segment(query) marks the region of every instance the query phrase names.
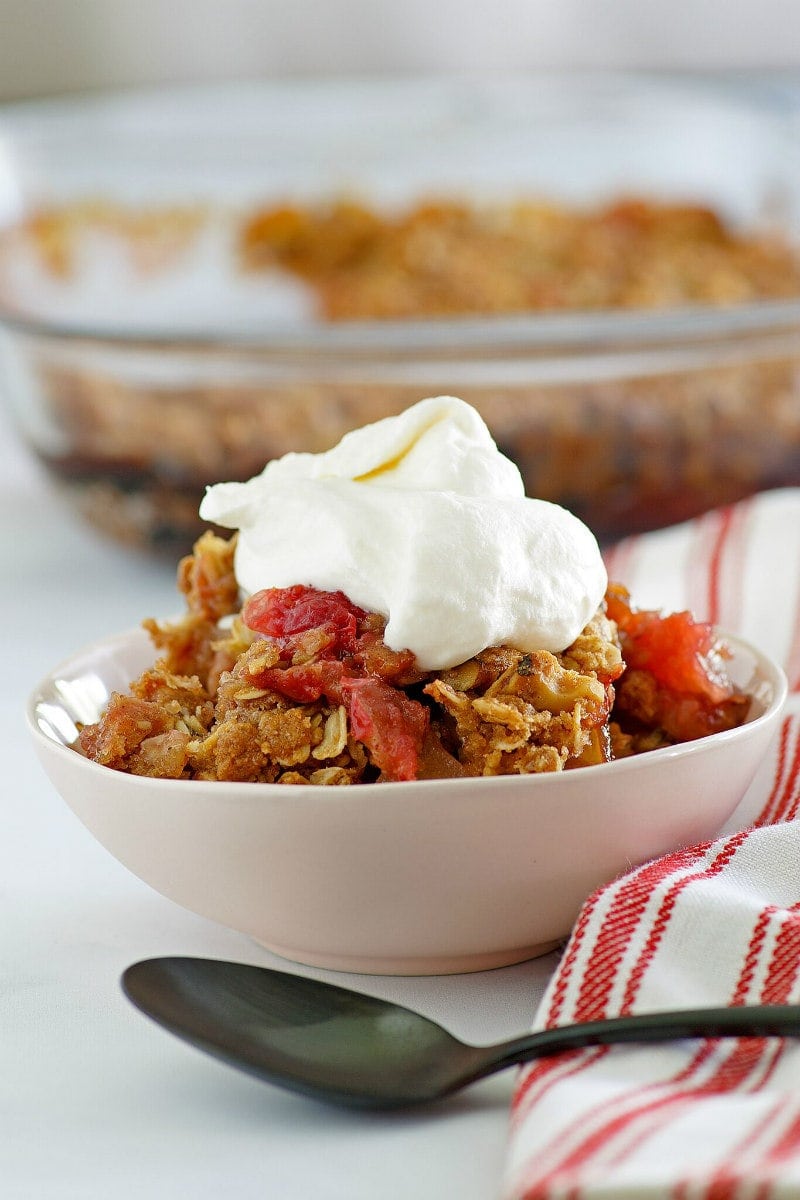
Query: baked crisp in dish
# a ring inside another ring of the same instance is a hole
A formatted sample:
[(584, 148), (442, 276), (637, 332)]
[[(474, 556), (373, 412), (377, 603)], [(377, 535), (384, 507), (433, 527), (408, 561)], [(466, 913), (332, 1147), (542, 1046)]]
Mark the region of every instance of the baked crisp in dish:
[(252, 213), (240, 234), (240, 260), (251, 270), (282, 268), (303, 278), (313, 289), (328, 320), (419, 317), (526, 312), (651, 309), (692, 304), (724, 305), (766, 298), (794, 297), (800, 294), (800, 260), (781, 237), (733, 231), (708, 207), (623, 197), (607, 205), (585, 209), (534, 201), (484, 207), (449, 201), (420, 203), (396, 215), (386, 215), (364, 205), (344, 201), (320, 207), (275, 206)]
[(384, 619), (355, 606), (340, 592), (324, 592), (304, 586), (259, 591), (241, 606), (233, 561), (235, 543), (207, 531), (178, 569), (178, 584), (188, 607), (178, 623), (144, 622), (161, 657), (133, 683), (129, 694), (114, 693), (102, 720), (81, 730), (77, 748), (94, 761), (115, 769), (150, 777), (328, 785), (447, 777), (551, 772), (596, 764), (736, 726), (744, 720), (750, 702), (725, 675), (725, 652), (710, 628), (683, 613), (665, 617), (632, 609), (625, 589), (611, 585), (604, 604), (563, 654), (491, 646), (453, 669), (423, 672), (410, 651), (393, 651), (383, 642)]
[[(316, 299), (320, 316), (329, 321), (530, 312), (653, 309), (693, 304), (723, 305), (800, 296), (800, 256), (785, 236), (758, 230), (734, 230), (715, 210), (699, 204), (662, 202), (640, 196), (620, 196), (609, 203), (586, 207), (532, 198), (482, 205), (447, 198), (422, 200), (398, 212), (385, 212), (357, 200), (340, 199), (313, 206), (287, 204), (265, 205), (231, 219), (231, 235), (239, 266), (251, 273), (283, 271), (302, 279)], [(114, 241), (142, 277), (170, 269), (191, 250), (193, 241), (222, 215), (198, 206), (137, 208), (99, 197), (33, 211), (22, 225), (3, 234), (10, 246), (19, 241), (29, 244), (45, 272), (64, 279), (77, 273), (86, 240), (99, 234)]]
[[(208, 482), (251, 477), (266, 462), (293, 450), (320, 451), (354, 428), (400, 411), (425, 391), (455, 389), (481, 412), (505, 452), (520, 466), (529, 493), (561, 504), (587, 521), (603, 541), (677, 522), (766, 489), (797, 484), (800, 458), (796, 316), (777, 326), (757, 322), (745, 336), (736, 322), (720, 337), (696, 337), (686, 309), (742, 311), (800, 297), (800, 256), (788, 232), (733, 228), (716, 211), (692, 205), (622, 197), (607, 205), (586, 209), (535, 200), (484, 207), (443, 199), (388, 214), (350, 200), (315, 206), (262, 206), (244, 214), (185, 208), (139, 209), (108, 201), (81, 201), (31, 213), (22, 224), (0, 232), (0, 303), (30, 326), (19, 342), (11, 396), (19, 385), (20, 424), (48, 468), (88, 520), (117, 539), (184, 555), (202, 531), (196, 509)], [(119, 288), (121, 341), (109, 330), (106, 310), (75, 339), (28, 318), (45, 301), (70, 318), (96, 304), (97, 280), (124, 264)], [(252, 342), (229, 338), (227, 296), (259, 325), (252, 298), (269, 296), (280, 312), (280, 324)], [(185, 296), (202, 296), (223, 323), (211, 339), (184, 340)], [(650, 335), (639, 319), (659, 311), (683, 311), (681, 332)], [(613, 318), (599, 345), (564, 314), (589, 311)], [(503, 314), (531, 313), (532, 343), (507, 342)], [(544, 327), (533, 315), (560, 313), (569, 332), (563, 344), (541, 345)], [(287, 293), (320, 319), (295, 326), (296, 310), (284, 311)], [(158, 324), (164, 295), (181, 317), (179, 324)], [(397, 322), (399, 341), (380, 345), (382, 321)], [(136, 337), (144, 311), (151, 312), (143, 337)], [(477, 341), (467, 327), (483, 316)], [(150, 343), (152, 321), (164, 335)]]

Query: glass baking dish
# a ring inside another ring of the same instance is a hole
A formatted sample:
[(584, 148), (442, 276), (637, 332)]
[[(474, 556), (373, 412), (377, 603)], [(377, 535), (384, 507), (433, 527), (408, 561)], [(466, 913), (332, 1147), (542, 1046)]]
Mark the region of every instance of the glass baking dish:
[(389, 215), (421, 203), (457, 202), (485, 212), (525, 201), (582, 212), (626, 200), (711, 210), (734, 236), (759, 236), (795, 262), (800, 232), (800, 162), (797, 117), (764, 96), (714, 78), (560, 74), (507, 79), (439, 79), (231, 85), (112, 95), (13, 106), (0, 113), (0, 387), (30, 445), (85, 517), (123, 541), (181, 552), (198, 532), (197, 504), (207, 483), (253, 475), (269, 458), (293, 450), (325, 450), (347, 431), (433, 394), (458, 394), (481, 410), (499, 444), (520, 466), (529, 493), (566, 505), (587, 521), (603, 541), (672, 522), (765, 488), (800, 483), (800, 295), (784, 285), (780, 295), (613, 307), (331, 320), (322, 315), (307, 282), (280, 271), (243, 270), (237, 231), (258, 206), (320, 206), (345, 198)]

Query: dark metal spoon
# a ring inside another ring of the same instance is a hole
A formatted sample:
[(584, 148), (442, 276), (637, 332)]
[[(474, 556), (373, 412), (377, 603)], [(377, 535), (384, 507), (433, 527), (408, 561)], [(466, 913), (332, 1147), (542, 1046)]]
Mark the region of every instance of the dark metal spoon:
[(596, 1021), (536, 1032), (488, 1047), (467, 1046), (431, 1020), (404, 1007), (323, 982), (255, 966), (199, 958), (167, 957), (141, 961), (128, 968), (122, 976), (122, 988), (135, 1006), (171, 1032), (225, 1062), (269, 1082), (329, 1103), (364, 1109), (392, 1109), (433, 1101), (504, 1068), (569, 1049), (602, 1044), (663, 1042), (702, 1036), (800, 1036), (800, 1006), (754, 1006), (655, 1013)]

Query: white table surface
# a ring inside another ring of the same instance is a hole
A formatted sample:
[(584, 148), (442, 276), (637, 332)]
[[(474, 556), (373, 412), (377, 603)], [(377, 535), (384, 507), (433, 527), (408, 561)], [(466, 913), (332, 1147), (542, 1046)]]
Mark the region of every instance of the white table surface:
[[(495, 1077), (424, 1113), (364, 1117), (305, 1101), (225, 1067), (166, 1034), (138, 1013), (123, 996), (117, 981), (126, 964), (160, 954), (205, 955), (304, 971), (269, 954), (245, 937), (181, 910), (134, 877), (92, 839), (55, 793), (36, 760), (25, 729), (24, 702), (29, 691), (58, 661), (89, 641), (176, 609), (174, 569), (104, 540), (69, 512), (19, 441), (0, 407), (0, 560), (3, 564), (0, 618), (6, 685), (0, 694), (0, 748), (5, 782), (0, 803), (0, 1195), (6, 1200), (126, 1200), (130, 1197), (286, 1200), (492, 1200), (500, 1191), (513, 1072)], [(454, 977), (402, 979), (341, 975), (308, 969), (308, 973), (408, 1003), (475, 1043), (498, 1040), (526, 1029), (557, 958), (550, 957), (499, 971)]]

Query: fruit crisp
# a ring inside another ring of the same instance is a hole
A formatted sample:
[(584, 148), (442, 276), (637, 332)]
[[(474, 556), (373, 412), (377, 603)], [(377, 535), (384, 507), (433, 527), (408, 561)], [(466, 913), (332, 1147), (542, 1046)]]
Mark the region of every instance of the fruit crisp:
[(177, 623), (144, 622), (162, 657), (133, 683), (129, 694), (115, 693), (100, 721), (81, 730), (76, 748), (98, 763), (141, 776), (296, 784), (343, 785), (364, 782), (551, 772), (597, 764), (736, 726), (745, 719), (750, 699), (735, 688), (725, 674), (725, 651), (709, 627), (682, 613), (666, 617), (633, 609), (624, 588), (611, 584), (603, 606), (563, 654), (491, 646), (455, 668), (423, 673), (411, 652), (391, 650), (383, 641), (384, 618), (355, 606), (342, 594), (301, 586), (257, 592), (241, 606), (233, 562), (235, 543), (207, 531), (178, 569), (178, 584), (188, 608)]

